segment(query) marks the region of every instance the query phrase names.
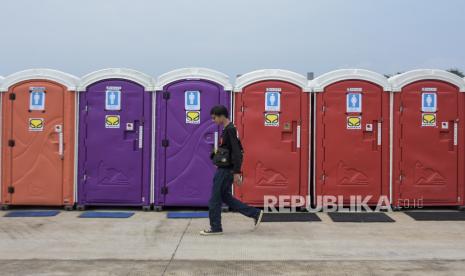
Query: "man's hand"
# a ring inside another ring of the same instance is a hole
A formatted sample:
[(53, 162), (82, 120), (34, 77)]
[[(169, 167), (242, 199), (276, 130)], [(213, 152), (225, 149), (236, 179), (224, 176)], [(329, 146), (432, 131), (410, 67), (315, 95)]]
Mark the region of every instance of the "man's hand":
[(235, 174), (234, 175), (234, 183), (238, 186), (240, 186), (242, 183), (242, 179), (241, 174), (237, 173)]

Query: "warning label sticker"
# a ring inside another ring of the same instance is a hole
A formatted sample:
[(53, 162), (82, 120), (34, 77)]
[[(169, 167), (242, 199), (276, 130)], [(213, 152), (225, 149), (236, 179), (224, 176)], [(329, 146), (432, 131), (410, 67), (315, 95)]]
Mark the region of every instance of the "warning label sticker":
[(120, 128), (120, 116), (118, 115), (106, 115), (105, 118), (105, 127), (108, 128)]
[(346, 125), (347, 125), (347, 129), (361, 129), (361, 121), (362, 117), (360, 116), (347, 116)]
[(200, 124), (200, 111), (186, 111), (186, 123), (189, 124)]
[(42, 118), (29, 118), (29, 131), (43, 131), (44, 127), (44, 119)]
[(433, 127), (436, 126), (436, 114), (434, 113), (423, 113), (422, 116), (422, 126), (430, 127), (433, 126)]
[(279, 113), (265, 113), (264, 118), (264, 125), (267, 126), (271, 126), (278, 127), (279, 125)]

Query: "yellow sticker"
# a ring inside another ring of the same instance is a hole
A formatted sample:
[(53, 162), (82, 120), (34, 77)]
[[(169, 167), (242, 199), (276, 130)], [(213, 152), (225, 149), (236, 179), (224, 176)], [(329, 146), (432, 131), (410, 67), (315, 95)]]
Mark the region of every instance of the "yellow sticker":
[(189, 124), (200, 124), (200, 111), (186, 111), (186, 123)]
[(44, 119), (42, 118), (29, 118), (29, 131), (43, 131), (44, 127)]
[(347, 116), (346, 122), (347, 128), (348, 129), (361, 129), (361, 116)]
[(267, 126), (275, 126), (275, 127), (279, 126), (279, 113), (265, 113), (264, 118), (264, 125)]
[(120, 116), (118, 115), (106, 115), (105, 118), (105, 127), (108, 128), (120, 128)]
[(422, 126), (436, 126), (436, 114), (434, 113), (422, 113)]

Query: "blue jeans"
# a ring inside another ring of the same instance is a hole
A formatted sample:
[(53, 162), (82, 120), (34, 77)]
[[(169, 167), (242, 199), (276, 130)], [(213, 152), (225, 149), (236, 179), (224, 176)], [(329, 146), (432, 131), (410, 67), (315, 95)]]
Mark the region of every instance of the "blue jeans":
[(213, 183), (212, 192), (211, 197), (209, 201), (209, 215), (211, 230), (214, 231), (222, 231), (221, 218), (221, 212), (222, 202), (228, 205), (232, 211), (236, 211), (248, 217), (253, 218), (257, 218), (261, 210), (247, 205), (232, 196), (231, 190), (234, 178), (232, 173), (230, 169), (222, 168), (218, 168), (214, 176)]

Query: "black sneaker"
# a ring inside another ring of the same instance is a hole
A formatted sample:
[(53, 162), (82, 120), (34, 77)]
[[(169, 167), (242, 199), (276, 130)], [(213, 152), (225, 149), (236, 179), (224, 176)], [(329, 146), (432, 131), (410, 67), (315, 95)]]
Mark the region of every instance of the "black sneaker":
[(224, 233), (221, 231), (213, 231), (209, 229), (210, 230), (204, 230), (200, 231), (200, 235), (205, 236), (217, 235), (221, 235)]
[(258, 227), (262, 220), (264, 212), (261, 209), (260, 212), (258, 216), (254, 219), (255, 225), (255, 229), (258, 228)]

